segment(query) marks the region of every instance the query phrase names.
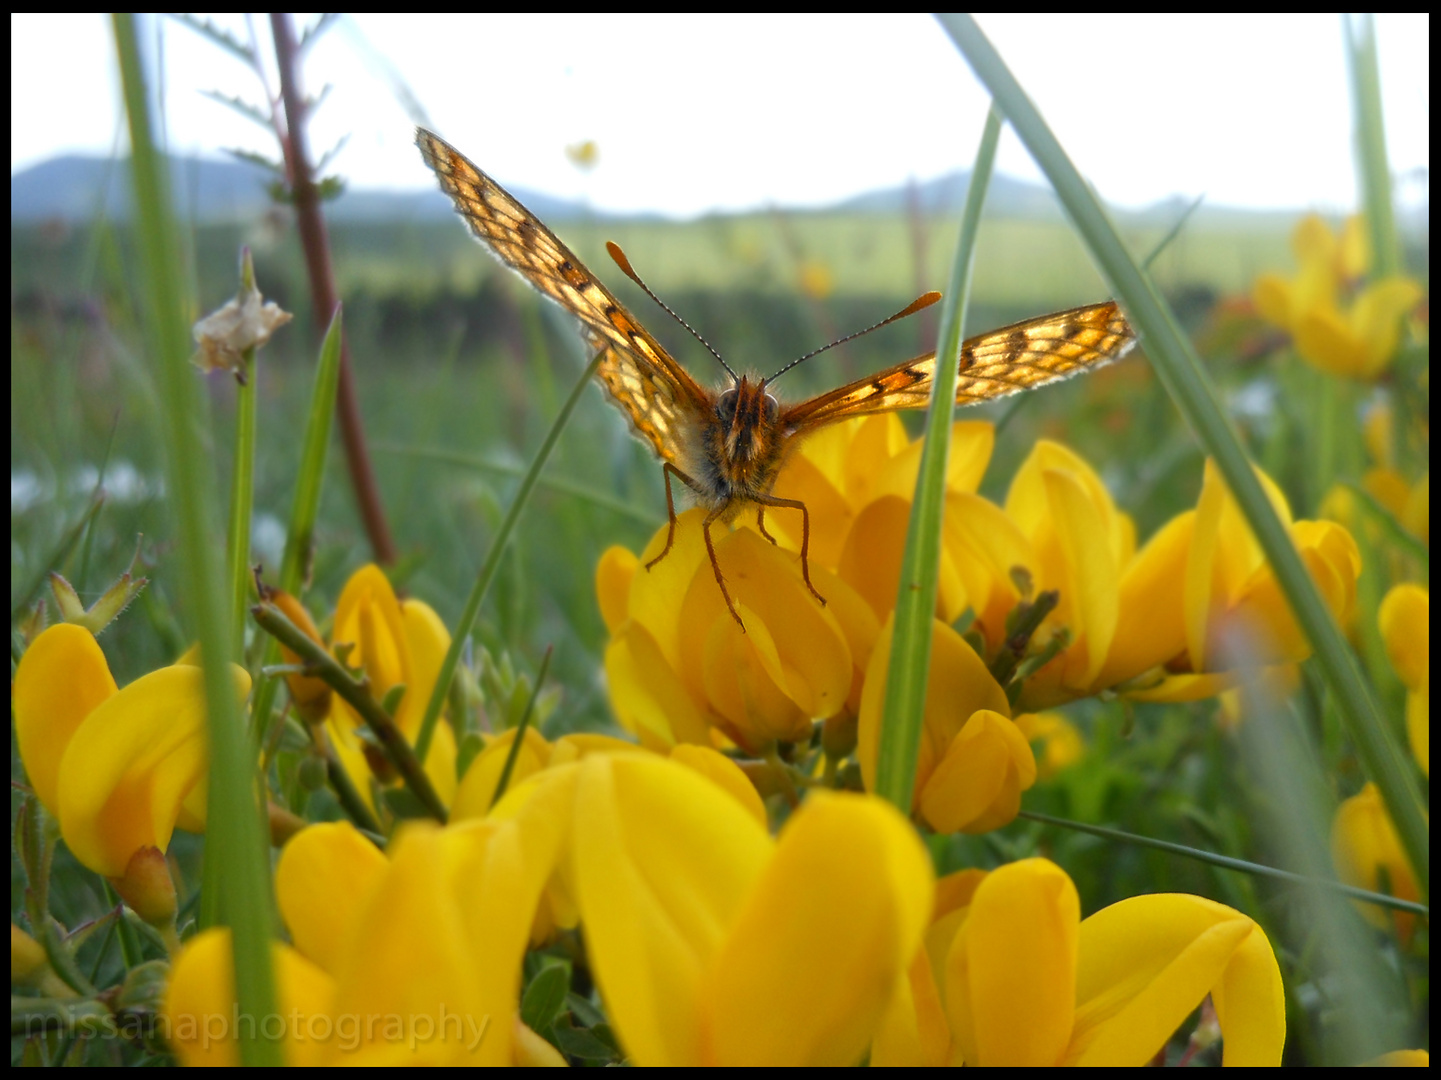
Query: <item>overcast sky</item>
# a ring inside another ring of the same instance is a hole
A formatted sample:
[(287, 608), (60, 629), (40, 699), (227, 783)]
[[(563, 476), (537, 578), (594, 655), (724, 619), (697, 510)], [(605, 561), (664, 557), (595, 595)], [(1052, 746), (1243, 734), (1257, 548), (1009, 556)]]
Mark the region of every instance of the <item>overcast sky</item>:
[[(684, 215), (765, 205), (817, 205), (969, 165), (985, 117), (987, 97), (937, 22), (926, 16), (466, 16), (354, 15), (341, 18), (306, 57), (306, 88), (332, 87), (312, 126), (315, 152), (350, 136), (333, 167), (355, 188), (417, 188), (433, 183), (412, 144), (414, 122), (424, 120), (502, 182), (589, 201), (601, 209)], [(1007, 16), (978, 19), (1079, 165), (1109, 201), (1131, 206), (1204, 193), (1211, 204), (1346, 210), (1356, 205), (1349, 94), (1341, 24), (1337, 16)], [(106, 153), (125, 145), (109, 23), (102, 15), (12, 15), (12, 172), (62, 152)], [(260, 102), (260, 83), (240, 61), (176, 22), (141, 24), (163, 67), (167, 133), (176, 152), (214, 155), (231, 146), (276, 156), (274, 138), (201, 94), (208, 89)], [(1406, 199), (1425, 193), (1429, 163), (1429, 15), (1377, 17), (1389, 151)], [(1031, 179), (1039, 176), (1019, 142), (1007, 133), (997, 169)], [(594, 139), (600, 160), (589, 174), (573, 165), (564, 148)], [(268, 25), (262, 15), (253, 27), (273, 71)], [(249, 39), (244, 19), (217, 15), (214, 21)]]

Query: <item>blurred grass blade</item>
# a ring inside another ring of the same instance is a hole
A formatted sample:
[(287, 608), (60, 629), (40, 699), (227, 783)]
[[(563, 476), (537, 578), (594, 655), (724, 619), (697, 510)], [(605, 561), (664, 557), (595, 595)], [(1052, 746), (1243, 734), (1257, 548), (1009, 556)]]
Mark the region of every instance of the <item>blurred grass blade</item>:
[(237, 387), (236, 424), (227, 549), (227, 574), (231, 603), (231, 628), (233, 659), (243, 663), (246, 615), (250, 596), (250, 546), (254, 493), (254, 469), (257, 433), (256, 349), (252, 346), (242, 352), (243, 378)]
[(416, 740), (415, 753), (423, 765), (461, 653), (478, 617), (480, 608), (493, 581), (514, 528), (560, 436), (597, 368), (603, 353), (598, 353), (585, 368), (546, 434), (522, 480), (492, 540), (490, 548), (454, 630), (452, 640), (441, 667)]
[[(150, 104), (133, 15), (117, 12), (112, 18), (130, 133), (136, 234), (142, 271), (141, 284), (150, 348), (158, 363), (157, 381), (162, 391), (170, 504), (179, 532), (185, 603), (199, 637), (206, 690), (210, 764), (206, 861), (216, 860), (223, 869), (222, 915), (234, 934), (236, 1005), (240, 1013), (264, 1018), (276, 1013), (270, 949), (269, 854), (257, 805), (254, 763), (241, 729), (228, 662), (231, 645), (222, 578), (212, 543), (211, 479), (196, 422), (200, 404), (191, 367), (176, 235), (166, 191), (167, 171), (152, 138)], [(248, 1065), (280, 1065), (279, 1043), (265, 1035), (267, 1025), (258, 1023), (248, 1036), (237, 1032), (241, 1061)]]
[(1373, 254), (1372, 275), (1383, 277), (1403, 272), (1392, 198), (1392, 183), (1386, 147), (1374, 19), (1372, 13), (1342, 13), (1341, 17), (1345, 35), (1353, 104), (1355, 149), (1367, 228)]
[(1001, 116), (993, 107), (987, 118), (973, 168), (947, 293), (942, 302), (934, 384), (927, 416), (923, 447), (900, 575), (877, 768), (876, 792), (908, 815), (911, 806), (923, 721), (939, 573), (948, 458), (965, 309), (968, 301), (975, 240), (1001, 128)]
[(89, 504), (83, 514), (65, 533), (52, 551), (37, 564), (37, 570), (30, 580), (16, 593), (12, 603), (12, 626), (18, 622), (29, 602), (44, 584), (50, 571), (57, 570), (67, 559), (93, 519), (104, 503), (104, 494), (98, 485)]
[(514, 730), (513, 738), (490, 804), (492, 808), (500, 801), (509, 785), (525, 734), (529, 726), (547, 675), (554, 649), (553, 645), (547, 647), (535, 677), (535, 682), (522, 715)]
[[(281, 589), (299, 599), (312, 546), (315, 523), (318, 517), (339, 376), (342, 333), (342, 307), (337, 305), (319, 351), (319, 360), (313, 385), (287, 535), (278, 582)], [(264, 669), (274, 666), (280, 659), (279, 644), (267, 635), (254, 697), (252, 738), (260, 745), (265, 745), (267, 721), (281, 680), (263, 674)]]
[(1429, 835), (1416, 782), (1345, 641), (1264, 492), (1234, 430), (1222, 412), (1209, 377), (1166, 304), (1128, 252), (1093, 191), (1082, 178), (1039, 113), (972, 18), (948, 13), (938, 17), (1049, 180), (1132, 324), (1164, 388), (1217, 465), (1259, 543), (1298, 622), (1307, 637), (1368, 776), (1377, 783), (1424, 891), (1429, 891)]

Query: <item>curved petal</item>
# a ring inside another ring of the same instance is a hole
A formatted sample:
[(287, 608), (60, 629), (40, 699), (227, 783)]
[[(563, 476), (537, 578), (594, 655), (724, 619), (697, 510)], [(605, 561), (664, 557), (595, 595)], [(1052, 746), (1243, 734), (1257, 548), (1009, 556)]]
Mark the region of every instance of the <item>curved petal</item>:
[[(400, 604), (402, 626), (409, 659), (409, 681), (402, 699), (396, 710), (396, 722), (409, 741), (414, 743), (441, 669), (445, 655), (451, 644), (451, 636), (437, 613), (426, 603), (412, 598)], [(446, 716), (444, 706), (440, 717)]]
[(614, 635), (628, 616), (628, 599), (632, 583), (640, 565), (637, 556), (628, 549), (618, 545), (612, 545), (602, 555), (596, 568), (596, 589), (601, 613), (608, 632)]
[(1057, 866), (1045, 859), (1026, 859), (992, 871), (975, 890), (966, 919), (953, 941), (946, 963), (947, 1009), (965, 1064), (983, 1066), (1049, 1066), (1059, 1064), (1070, 1040), (1074, 1015), (1079, 929), (1079, 898), (1069, 877)]
[(75, 733), (89, 714), (119, 691), (104, 656), (92, 633), (74, 624), (60, 623), (45, 630), (34, 640), (21, 659), (15, 673), (12, 698), (16, 738), (28, 778), (43, 806), (59, 819), (58, 783), (61, 760)]
[(763, 829), (768, 827), (768, 817), (765, 807), (755, 787), (734, 760), (709, 747), (682, 744), (673, 747), (670, 753), (670, 759), (706, 777), (731, 794)]
[(954, 738), (920, 793), (918, 808), (923, 819), (938, 833), (961, 831), (976, 834), (998, 828), (1014, 819), (1020, 807), (1020, 793), (1034, 785), (1037, 769), (1029, 743), (1015, 723), (1001, 713), (982, 708), (973, 714)]
[(705, 742), (709, 740), (709, 726), (700, 706), (672, 667), (649, 631), (637, 622), (632, 621), (625, 624), (607, 645), (604, 659), (607, 687), (612, 708), (622, 727), (636, 735), (644, 746), (661, 751), (677, 742)]
[[(184, 1066), (238, 1066), (240, 1062), (237, 1042), (233, 955), (229, 928), (213, 928), (191, 938), (173, 964), (161, 1009), (169, 1044)], [(271, 947), (280, 1017), (286, 1026), (281, 1048), (286, 1066), (316, 1066), (326, 1051), (328, 1040), (338, 1034), (330, 1011), (335, 982), (326, 974), (290, 947), (275, 942)]]
[(858, 1061), (872, 1037), (897, 983), (914, 957), (930, 912), (934, 880), (929, 857), (912, 828), (892, 807), (876, 797), (816, 792), (786, 826), (769, 863), (745, 903), (717, 957), (708, 997), (713, 1020), (712, 1063), (722, 1065), (848, 1065)]
[(629, 1055), (639, 1065), (702, 1063), (704, 1042), (700, 1014), (706, 975), (769, 857), (773, 844), (763, 828), (731, 795), (685, 767), (655, 756), (589, 757), (574, 768), (578, 769), (571, 862), (592, 968), (615, 1027)]
[(1183, 594), (1187, 561), (1195, 523), (1195, 511), (1187, 511), (1172, 519), (1158, 530), (1125, 568), (1120, 579), (1117, 626), (1108, 652), (1093, 685), (1097, 687), (1110, 687), (1133, 678), (1184, 653), (1186, 646)]
[[(932, 651), (925, 708), (925, 722), (916, 774), (917, 798), (924, 789), (933, 770), (969, 718), (979, 710), (988, 709), (1009, 717), (1009, 705), (1004, 692), (974, 650), (955, 630), (943, 623), (932, 622)], [(873, 790), (894, 622), (889, 618), (878, 638), (867, 671), (859, 715), (856, 751), (866, 789)]]
[(312, 824), (294, 836), (284, 847), (275, 871), (276, 901), (296, 948), (323, 970), (333, 974), (340, 969), (344, 950), (353, 946), (353, 927), (369, 890), (386, 869), (386, 857), (348, 822)]
[(347, 582), (337, 603), (331, 634), (332, 644), (352, 644), (348, 662), (352, 668), (363, 667), (370, 680), (373, 694), (380, 700), (395, 685), (409, 683), (411, 677), (405, 630), (400, 607), (391, 584), (381, 569), (374, 564), (368, 564), (355, 572)]
[[(203, 670), (190, 665), (177, 665), (146, 674), (94, 709), (76, 731), (60, 763), (58, 790), (59, 820), (67, 844), (82, 863), (106, 876), (119, 876), (138, 847), (153, 846), (165, 852), (183, 801), (206, 773), (208, 766)], [(236, 700), (243, 702), (251, 687), (248, 673), (231, 664)]]
[[(1278, 1064), (1284, 1039), (1284, 1005), (1279, 970), (1263, 933), (1253, 921), (1221, 904), (1186, 894), (1160, 894), (1129, 898), (1100, 911), (1081, 923), (1075, 1031), (1066, 1061), (1074, 1065), (1137, 1066), (1151, 1059), (1208, 993), (1227, 994), (1228, 1015), (1221, 1022), (1227, 1038), (1227, 1063)], [(1228, 1017), (1234, 1030), (1226, 1031)]]
[(1405, 686), (1413, 690), (1417, 689), (1429, 674), (1429, 591), (1419, 585), (1404, 583), (1392, 588), (1386, 595), (1379, 609), (1378, 622), (1391, 664)]
[[(471, 763), (457, 789), (450, 813), (450, 821), (455, 822), (486, 817), (490, 811), (496, 789), (515, 740), (517, 730), (511, 729), (491, 739)], [(551, 757), (551, 745), (533, 728), (527, 727), (508, 783), (512, 788), (546, 767)]]

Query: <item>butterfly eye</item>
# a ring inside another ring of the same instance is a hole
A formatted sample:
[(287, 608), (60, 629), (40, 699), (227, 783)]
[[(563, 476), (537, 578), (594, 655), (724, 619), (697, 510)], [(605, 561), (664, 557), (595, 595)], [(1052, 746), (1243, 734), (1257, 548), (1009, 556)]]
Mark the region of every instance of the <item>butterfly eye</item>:
[(768, 421), (774, 421), (778, 415), (779, 409), (779, 402), (772, 394), (766, 393), (764, 399), (764, 409), (766, 417)]
[(734, 418), (737, 406), (738, 396), (736, 389), (731, 389), (721, 393), (716, 406), (717, 416), (724, 421), (729, 421)]

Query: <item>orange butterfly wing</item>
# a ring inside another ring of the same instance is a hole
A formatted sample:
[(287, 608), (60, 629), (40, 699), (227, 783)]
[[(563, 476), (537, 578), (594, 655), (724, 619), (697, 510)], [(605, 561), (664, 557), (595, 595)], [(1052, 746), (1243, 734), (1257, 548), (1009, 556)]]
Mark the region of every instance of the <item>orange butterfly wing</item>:
[[(968, 339), (962, 345), (956, 404), (968, 405), (1039, 386), (1110, 362), (1123, 356), (1135, 343), (1134, 333), (1113, 301), (1042, 316)], [(786, 427), (798, 432), (855, 415), (927, 406), (936, 362), (932, 352), (790, 407), (781, 418)]]
[(472, 232), (503, 262), (582, 321), (587, 342), (602, 354), (597, 374), (608, 391), (625, 412), (637, 434), (646, 440), (661, 458), (676, 464), (680, 450), (678, 432), (688, 416), (704, 412), (710, 397), (541, 221), (455, 148), (425, 129), (417, 129), (417, 146)]

